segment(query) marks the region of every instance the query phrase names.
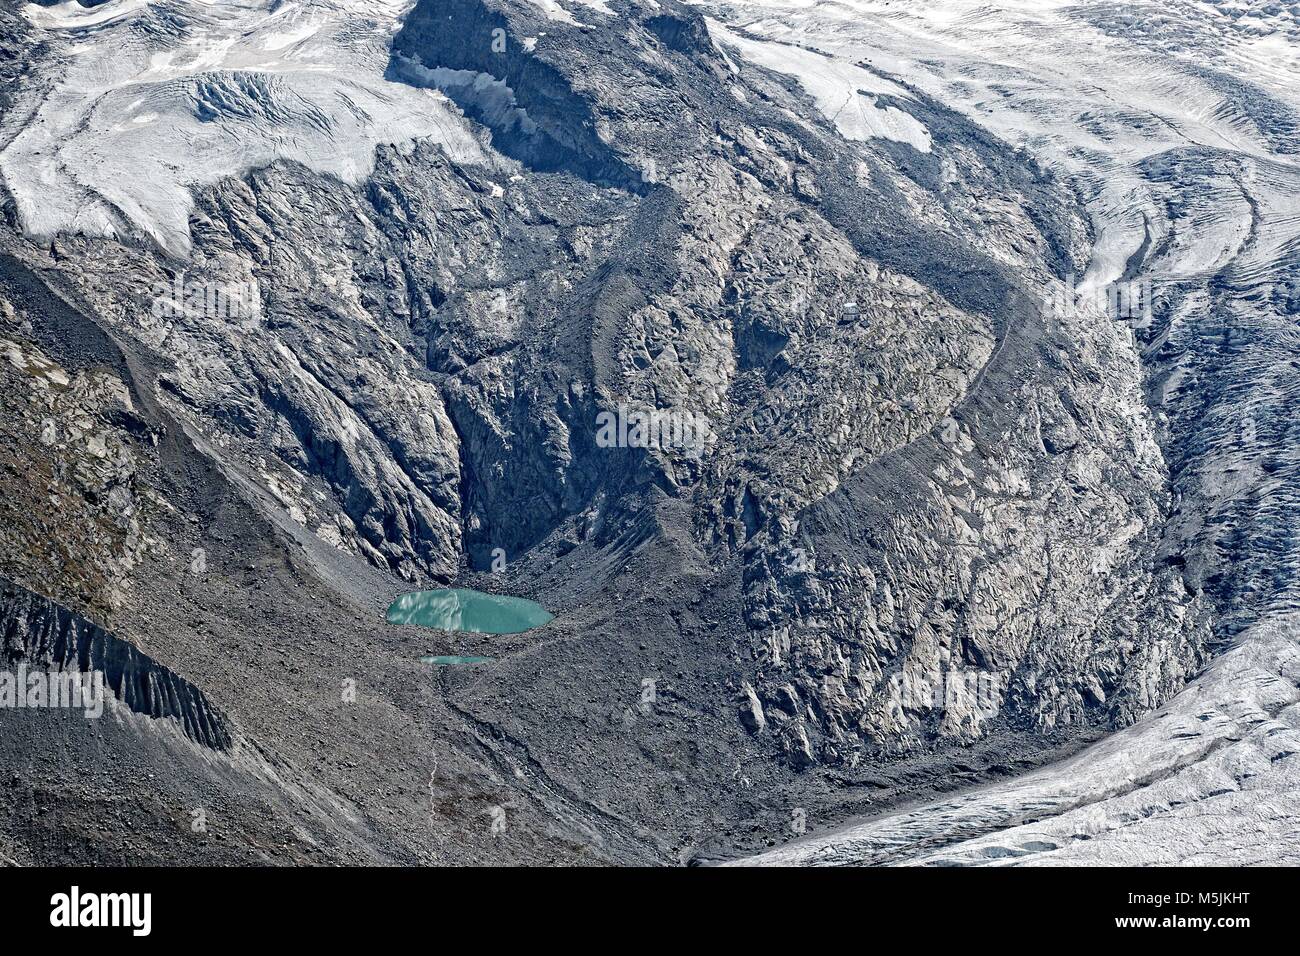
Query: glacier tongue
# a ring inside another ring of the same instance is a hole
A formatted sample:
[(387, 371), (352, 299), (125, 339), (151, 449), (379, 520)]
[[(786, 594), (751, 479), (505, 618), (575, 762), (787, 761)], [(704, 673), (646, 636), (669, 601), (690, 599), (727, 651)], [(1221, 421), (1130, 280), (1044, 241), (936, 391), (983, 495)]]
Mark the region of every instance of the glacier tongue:
[(763, 865), (960, 864), (1183, 865), (1258, 865), (1296, 862), (1297, 821), (1300, 817), (1300, 736), (1300, 647), (1295, 639), (1300, 622), (1294, 615), (1259, 625), (1164, 708), (1071, 759), (1014, 780), (902, 812), (896, 812), (779, 848), (741, 863)]
[(384, 79), (391, 37), (409, 3), (320, 0), (285, 4), (262, 0), (235, 5), (186, 0), (155, 4), (117, 0), (86, 9), (71, 1), (54, 7), (26, 6), (26, 15), (54, 48), (48, 95), (27, 107), (35, 113), (0, 154), (0, 173), (14, 196), (23, 228), (31, 236), (47, 240), (60, 231), (119, 238), (142, 232), (172, 255), (188, 254), (192, 189), (284, 158), (355, 184), (371, 171), (375, 145), (430, 137), (458, 161), (489, 162), (462, 117), (441, 93)]

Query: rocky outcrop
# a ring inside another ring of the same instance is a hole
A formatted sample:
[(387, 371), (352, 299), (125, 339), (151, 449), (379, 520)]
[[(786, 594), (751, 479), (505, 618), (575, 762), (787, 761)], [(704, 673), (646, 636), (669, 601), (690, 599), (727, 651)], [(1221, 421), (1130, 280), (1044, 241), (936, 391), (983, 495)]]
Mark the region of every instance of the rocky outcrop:
[(32, 294), (36, 279), (8, 258), (0, 259), (0, 472), (8, 489), (0, 499), (0, 572), (34, 587), (46, 589), (73, 606), (108, 613), (125, 603), (131, 575), (152, 544), (142, 517), (158, 496), (143, 473), (160, 433), (142, 419), (126, 382), (110, 364), (97, 362), (86, 367), (66, 366), (29, 338), (38, 322), (51, 342), (75, 347), (76, 332), (53, 321), (52, 311), (64, 305), (47, 292), (42, 296)]

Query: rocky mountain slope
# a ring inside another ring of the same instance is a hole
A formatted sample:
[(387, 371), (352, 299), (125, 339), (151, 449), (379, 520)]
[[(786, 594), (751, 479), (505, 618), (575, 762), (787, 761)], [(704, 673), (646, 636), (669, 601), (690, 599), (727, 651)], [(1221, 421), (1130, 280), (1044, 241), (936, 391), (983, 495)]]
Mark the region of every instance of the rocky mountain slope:
[[(1075, 762), (1123, 752), (1164, 781), (1221, 747), (1250, 712), (1205, 721), (1196, 746), (1152, 747), (1152, 710), (1216, 691), (1237, 647), (1271, 647), (1290, 581), (1285, 400), (1275, 396), (1295, 299), (1284, 288), (1290, 103), (1185, 49), (1222, 107), (1193, 124), (1157, 103), (1116, 105), (1119, 78), (1083, 110), (1039, 43), (1058, 23), (1182, 51), (1173, 41), (1131, 39), (1108, 4), (898, 11), (887, 5), (678, 4), (669, 0), (416, 0), (415, 4), (109, 2), (20, 7), (0, 20), (7, 96), (0, 115), (0, 344), (5, 652), (10, 664), (40, 659), (37, 617), (78, 622), (219, 713), (223, 747), (185, 733), (184, 708), (139, 708), (117, 683), (112, 717), (5, 710), (0, 855), (21, 862), (683, 862), (745, 855), (860, 814), (1007, 777), (999, 796), (887, 817), (836, 861), (876, 859), (879, 840), (905, 857), (1021, 822), (1029, 806), (1111, 805), (1113, 785), (1080, 798), (1070, 764), (1025, 772), (1111, 734)], [(557, 618), (518, 636), (448, 635), (383, 622), (397, 592), (438, 582), (530, 597)], [(1150, 273), (1177, 280), (1141, 328), (1095, 304), (1052, 309), (1078, 277), (1097, 285)], [(1005, 68), (983, 22), (1013, 23), (1033, 56)], [(665, 422), (653, 440), (607, 441), (607, 416)], [(429, 669), (425, 653), (485, 655), (484, 665)], [(826, 858), (817, 841), (794, 843), (779, 860)], [(1237, 445), (1225, 437), (1243, 406), (1256, 425)], [(1192, 67), (1169, 58), (1168, 89), (1186, 89)]]
[(826, 834), (768, 857), (766, 861), (848, 862), (1237, 863), (1292, 862), (1297, 714), (1294, 509), (1293, 375), (1297, 305), (1296, 135), (1300, 118), (1295, 41), (1300, 15), (1295, 5), (1260, 3), (945, 4), (922, 10), (865, 2), (808, 10), (778, 3), (737, 7), (732, 29), (749, 29), (783, 43), (814, 44), (833, 61), (866, 61), (896, 72), (1034, 154), (1077, 184), (1097, 237), (1081, 286), (1139, 281), (1151, 291), (1154, 309), (1134, 326), (1145, 394), (1170, 471), (1173, 506), (1156, 550), (1210, 606), (1212, 664), (1164, 707), (1078, 757), (1014, 782)]

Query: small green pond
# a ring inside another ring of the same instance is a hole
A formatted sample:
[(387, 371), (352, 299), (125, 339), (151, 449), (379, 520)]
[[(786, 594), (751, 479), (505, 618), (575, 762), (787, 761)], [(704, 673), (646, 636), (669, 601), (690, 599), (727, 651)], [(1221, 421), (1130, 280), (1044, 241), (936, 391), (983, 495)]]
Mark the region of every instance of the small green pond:
[(441, 589), (402, 594), (388, 608), (386, 620), (394, 624), (411, 624), (444, 630), (496, 634), (510, 634), (519, 633), (545, 624), (553, 619), (553, 615), (534, 602), (519, 598), (488, 594), (469, 589)]

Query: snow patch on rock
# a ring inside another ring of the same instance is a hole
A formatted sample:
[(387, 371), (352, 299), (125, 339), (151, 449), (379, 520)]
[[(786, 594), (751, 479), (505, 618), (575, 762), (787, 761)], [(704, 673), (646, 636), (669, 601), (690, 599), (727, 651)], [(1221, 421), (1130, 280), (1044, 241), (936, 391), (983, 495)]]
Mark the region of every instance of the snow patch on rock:
[(931, 137), (924, 125), (904, 110), (891, 106), (878, 106), (876, 97), (885, 96), (909, 100), (912, 96), (903, 88), (864, 69), (800, 47), (781, 43), (752, 40), (734, 33), (715, 21), (709, 20), (709, 31), (723, 43), (735, 49), (750, 62), (796, 78), (805, 91), (814, 99), (818, 108), (846, 138), (859, 141), (881, 138), (907, 143), (919, 151), (928, 153), (931, 148)]

